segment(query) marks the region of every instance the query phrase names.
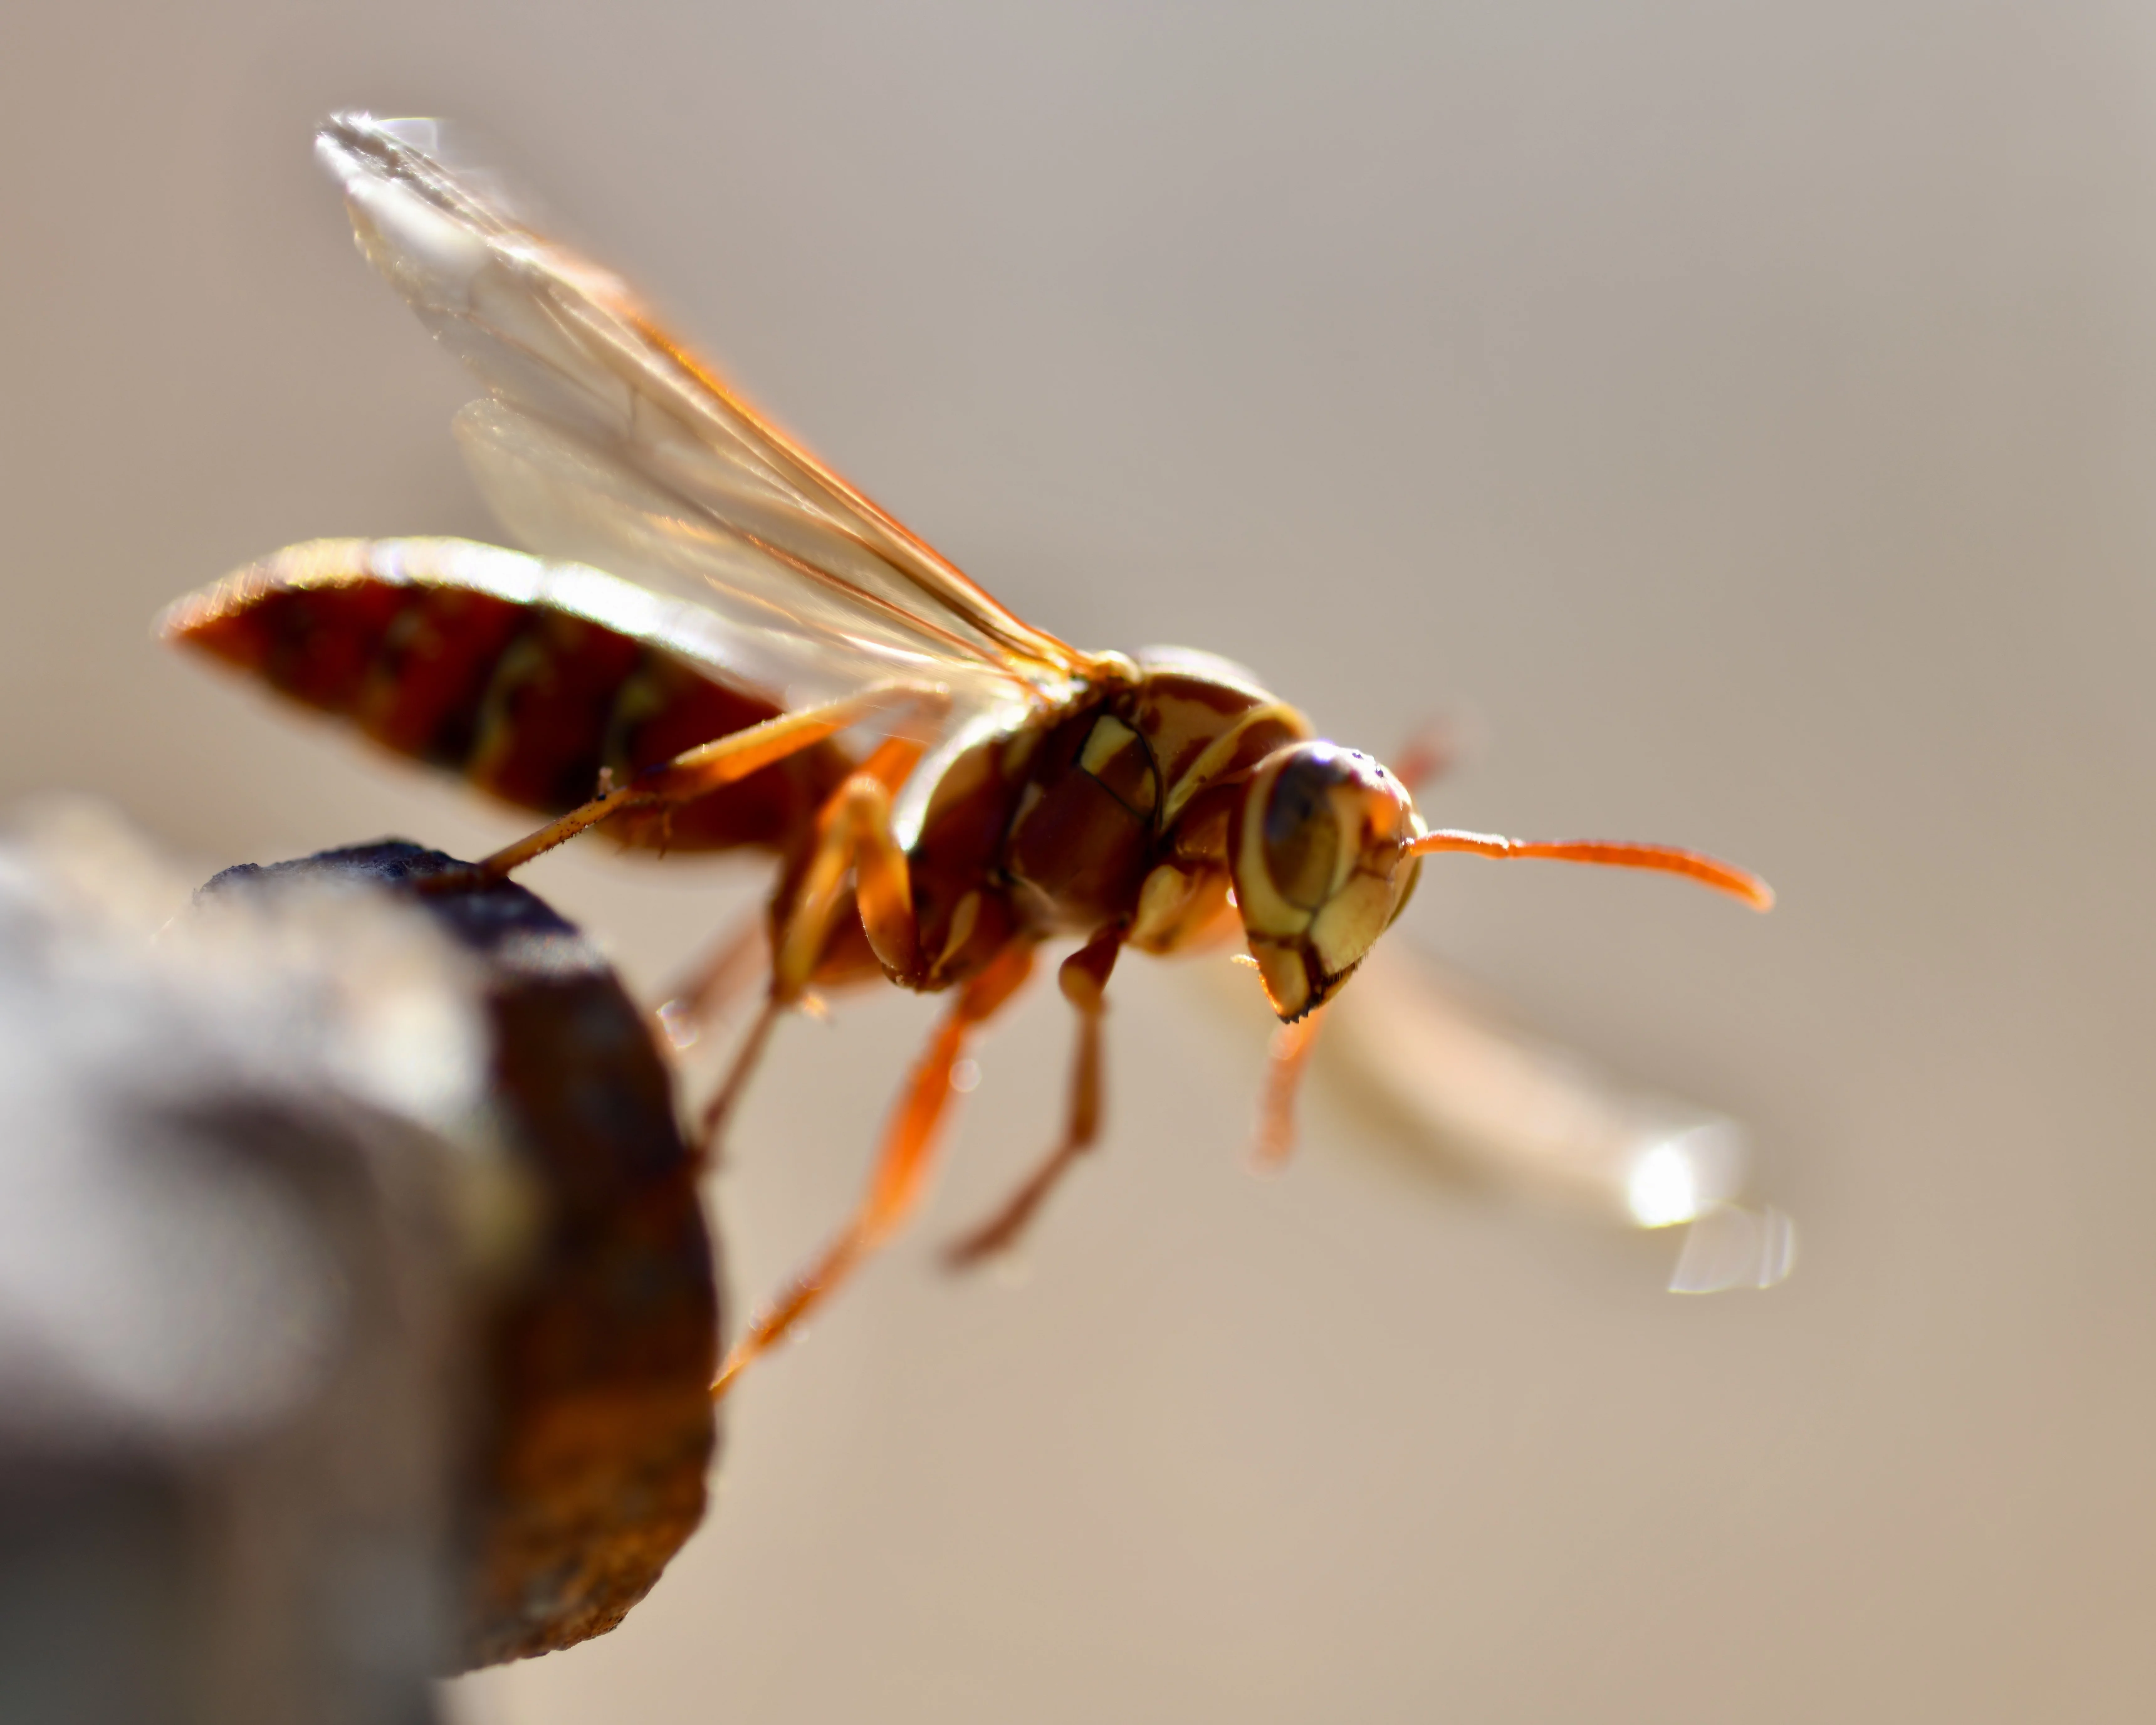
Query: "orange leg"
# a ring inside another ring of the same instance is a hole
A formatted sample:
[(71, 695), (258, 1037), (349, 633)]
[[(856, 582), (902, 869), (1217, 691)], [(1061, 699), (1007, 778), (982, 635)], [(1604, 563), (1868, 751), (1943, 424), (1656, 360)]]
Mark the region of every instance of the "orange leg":
[(954, 1268), (968, 1268), (1013, 1246), (1062, 1177), (1096, 1142), (1101, 1122), (1102, 1091), (1101, 1023), (1105, 1012), (1105, 987), (1120, 948), (1124, 932), (1120, 927), (1101, 935), (1064, 962), (1058, 974), (1060, 989), (1078, 1013), (1078, 1039), (1064, 1135), (1057, 1145), (993, 1215), (952, 1243), (946, 1250), (946, 1263)]
[(918, 944), (906, 856), (891, 829), (891, 793), (917, 763), (923, 747), (907, 738), (886, 740), (831, 798), (818, 817), (814, 850), (794, 890), (776, 939), (767, 997), (701, 1121), (695, 1146), (700, 1162), (715, 1161), (727, 1122), (781, 1015), (800, 1002), (813, 979), (846, 896), (849, 880), (868, 937), (879, 958), (902, 978), (911, 978), (916, 965)]
[(913, 979), (918, 966), (918, 945), (907, 859), (891, 826), (893, 793), (917, 763), (922, 747), (908, 740), (887, 740), (835, 793), (819, 817), (816, 848), (796, 890), (776, 945), (772, 983), (773, 997), (789, 1004), (805, 992), (824, 954), (835, 916), (844, 906), (850, 878), (864, 929), (878, 958), (899, 978)]
[(1030, 944), (1014, 944), (963, 987), (912, 1073), (885, 1133), (866, 1193), (852, 1218), (808, 1270), (794, 1280), (733, 1346), (713, 1386), (714, 1396), (725, 1394), (746, 1366), (776, 1343), (895, 1231), (915, 1204), (925, 1183), (952, 1103), (952, 1073), (976, 1029), (993, 1015), (1023, 984), (1033, 968), (1034, 949)]
[(1292, 1150), (1296, 1141), (1295, 1104), (1320, 1030), (1326, 1009), (1322, 1005), (1294, 1023), (1281, 1025), (1274, 1034), (1267, 1076), (1260, 1106), (1255, 1155), (1259, 1168), (1270, 1169), (1282, 1165)]

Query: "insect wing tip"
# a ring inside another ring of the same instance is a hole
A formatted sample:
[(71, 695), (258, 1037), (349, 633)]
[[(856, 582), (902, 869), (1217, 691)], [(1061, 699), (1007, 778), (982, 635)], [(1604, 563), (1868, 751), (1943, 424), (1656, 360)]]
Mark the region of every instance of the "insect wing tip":
[(356, 177), (378, 174), (410, 157), (438, 158), (442, 151), (443, 122), (427, 117), (383, 118), (361, 109), (335, 112), (316, 129), (316, 148), (318, 162), (341, 183), (348, 184)]
[(469, 307), (475, 282), (488, 262), (490, 246), (477, 228), (441, 158), (440, 122), (426, 119), (382, 120), (363, 112), (335, 116), (316, 132), (316, 158), (340, 187), (362, 254), (426, 316)]
[(1671, 1293), (1702, 1294), (1742, 1289), (1768, 1290), (1786, 1281), (1795, 1266), (1798, 1253), (1797, 1227), (1787, 1214), (1772, 1206), (1753, 1209), (1740, 1204), (1725, 1204), (1709, 1207), (1691, 1222), (1667, 1288)]
[(355, 183), (381, 171), (368, 160), (382, 155), (381, 126), (374, 116), (362, 110), (334, 114), (316, 130), (315, 142), (316, 161), (349, 196)]

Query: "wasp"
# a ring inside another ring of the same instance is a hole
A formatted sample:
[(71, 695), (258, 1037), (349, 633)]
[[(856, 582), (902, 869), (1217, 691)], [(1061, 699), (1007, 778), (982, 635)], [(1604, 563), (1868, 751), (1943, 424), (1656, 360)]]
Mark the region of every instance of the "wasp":
[(495, 515), (536, 556), (454, 539), (321, 540), (281, 551), (168, 609), (163, 631), (548, 821), (475, 866), (497, 878), (593, 827), (633, 848), (773, 852), (766, 997), (703, 1121), (711, 1147), (777, 1020), (827, 990), (879, 980), (948, 1000), (888, 1120), (865, 1193), (828, 1246), (735, 1343), (714, 1387), (721, 1393), (891, 1235), (916, 1204), (952, 1106), (953, 1079), (977, 1034), (1025, 984), (1045, 944), (1075, 940), (1056, 976), (1076, 1019), (1076, 1050), (1060, 1137), (1009, 1201), (954, 1248), (968, 1262), (1009, 1246), (1101, 1128), (1104, 999), (1122, 954), (1183, 952), (1239, 933), (1281, 1029), (1265, 1106), (1264, 1141), (1284, 1147), (1296, 1082), (1320, 1017), (1409, 898), (1424, 859), (1441, 853), (1558, 860), (1673, 873), (1766, 909), (1769, 889), (1729, 864), (1668, 845), (1596, 841), (1533, 842), (1426, 826), (1408, 782), (1368, 754), (1322, 739), (1305, 716), (1232, 663), (1196, 651), (1085, 652), (1022, 620), (763, 416), (652, 317), (622, 280), (529, 225), (482, 177), (451, 163), (433, 124), (352, 115), (326, 124), (317, 151), (343, 190), (361, 250), (484, 388), (454, 419), (461, 448)]

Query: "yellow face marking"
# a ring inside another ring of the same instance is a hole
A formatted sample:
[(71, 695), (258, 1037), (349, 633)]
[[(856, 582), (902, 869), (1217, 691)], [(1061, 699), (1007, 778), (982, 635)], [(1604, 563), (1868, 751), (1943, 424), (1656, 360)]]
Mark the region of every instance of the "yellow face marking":
[(1327, 901), (1312, 920), (1308, 937), (1326, 975), (1338, 976), (1360, 960), (1389, 923), (1396, 896), (1394, 880), (1367, 874), (1357, 874)]
[(1290, 1022), (1302, 1016), (1313, 1005), (1308, 969), (1301, 944), (1282, 944), (1252, 938), (1250, 946), (1270, 1004), (1281, 1019)]

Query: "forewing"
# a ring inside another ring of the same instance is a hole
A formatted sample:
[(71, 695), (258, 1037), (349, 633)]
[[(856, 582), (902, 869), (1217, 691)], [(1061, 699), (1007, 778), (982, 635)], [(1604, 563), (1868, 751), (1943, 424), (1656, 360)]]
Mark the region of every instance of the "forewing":
[(935, 665), (939, 679), (979, 695), (1055, 699), (1086, 668), (1086, 657), (1014, 617), (934, 552), (765, 420), (658, 326), (619, 279), (525, 226), (482, 177), (446, 164), (430, 124), (357, 116), (333, 120), (319, 136), (321, 157), (342, 184), (362, 250), (481, 382), (491, 399), (469, 410), (461, 429), (490, 496), (533, 548), (663, 585), (695, 581), (721, 615), (759, 635), (765, 655), (803, 666), (819, 652), (857, 664), (822, 668), (823, 679), (857, 686)]
[(1383, 1114), (1408, 1149), (1467, 1178), (1583, 1207), (1618, 1222), (1649, 1229), (1691, 1224), (1671, 1290), (1705, 1292), (1738, 1286), (1767, 1286), (1784, 1278), (1794, 1261), (1794, 1231), (1786, 1215), (1742, 1204), (1749, 1158), (1743, 1130), (1732, 1120), (1630, 1086), (1511, 1023), (1457, 980), (1395, 939), (1376, 947), (1328, 1008), (1317, 1059), (1348, 1080), (1351, 1092)]
[(970, 711), (1028, 700), (1032, 688), (894, 607), (866, 604), (817, 576), (818, 567), (754, 542), (703, 511), (684, 508), (676, 496), (583, 439), (493, 400), (480, 400), (459, 413), (454, 427), (470, 465), (493, 511), (516, 536), (557, 558), (596, 567), (654, 589), (697, 593), (714, 606), (706, 621), (722, 629), (730, 668), (747, 670), (794, 709), (891, 680), (942, 684)]

